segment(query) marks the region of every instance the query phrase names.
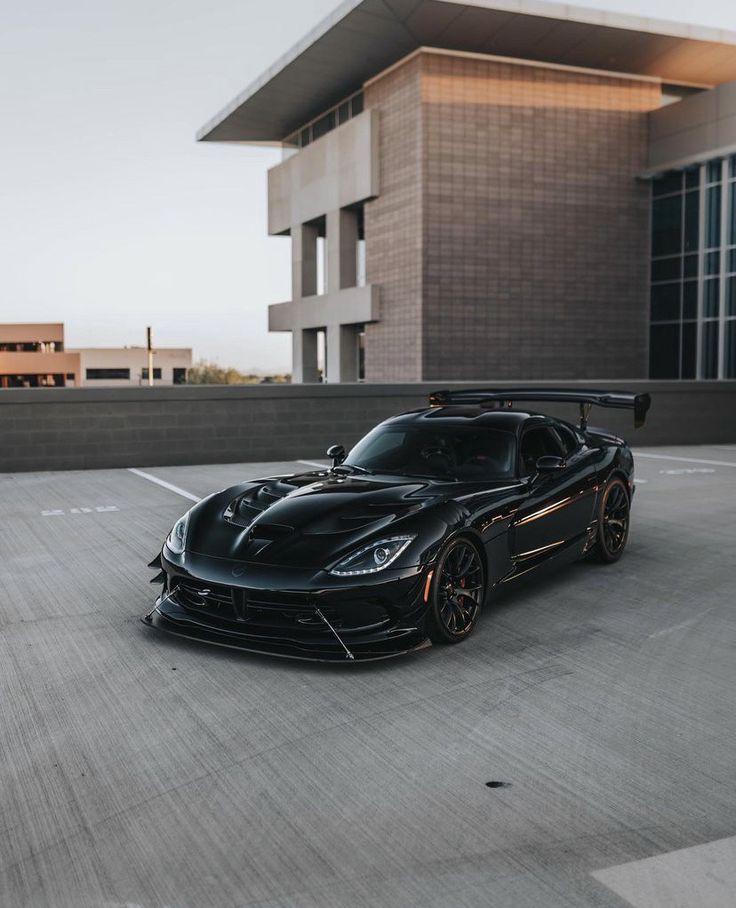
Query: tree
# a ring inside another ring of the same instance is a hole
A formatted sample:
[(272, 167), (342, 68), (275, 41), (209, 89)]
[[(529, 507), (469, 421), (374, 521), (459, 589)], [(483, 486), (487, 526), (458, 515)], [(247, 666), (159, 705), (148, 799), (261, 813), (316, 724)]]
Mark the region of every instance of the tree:
[(188, 370), (187, 383), (192, 384), (209, 384), (230, 385), (268, 383), (289, 383), (292, 377), (288, 374), (268, 375), (262, 375), (254, 373), (243, 374), (233, 367), (223, 368), (214, 363), (204, 360), (200, 360)]

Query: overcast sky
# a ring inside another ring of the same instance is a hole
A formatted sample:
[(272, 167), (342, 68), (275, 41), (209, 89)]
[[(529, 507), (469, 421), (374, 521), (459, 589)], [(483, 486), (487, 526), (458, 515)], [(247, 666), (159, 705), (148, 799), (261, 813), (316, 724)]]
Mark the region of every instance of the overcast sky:
[[(267, 333), (267, 304), (290, 298), (289, 240), (266, 237), (266, 169), (280, 159), (277, 150), (195, 143), (193, 133), (338, 4), (333, 0), (13, 0), (0, 0), (0, 110), (2, 114), (0, 153), (0, 321), (64, 321), (68, 346), (143, 344), (146, 324), (153, 325), (158, 346), (193, 346), (196, 355), (240, 368), (289, 369), (290, 335)], [(586, 6), (691, 22), (736, 30), (735, 0), (587, 0)]]

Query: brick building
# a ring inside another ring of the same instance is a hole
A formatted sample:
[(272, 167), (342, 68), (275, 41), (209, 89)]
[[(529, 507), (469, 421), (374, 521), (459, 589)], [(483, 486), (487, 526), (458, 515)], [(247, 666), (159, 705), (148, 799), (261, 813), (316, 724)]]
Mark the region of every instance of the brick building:
[(269, 307), (269, 329), (292, 332), (294, 381), (387, 381), (517, 379), (736, 378), (736, 81), (736, 34), (527, 0), (348, 0), (199, 133), (200, 140), (281, 144), (285, 159), (269, 172), (269, 233), (292, 238), (292, 300)]

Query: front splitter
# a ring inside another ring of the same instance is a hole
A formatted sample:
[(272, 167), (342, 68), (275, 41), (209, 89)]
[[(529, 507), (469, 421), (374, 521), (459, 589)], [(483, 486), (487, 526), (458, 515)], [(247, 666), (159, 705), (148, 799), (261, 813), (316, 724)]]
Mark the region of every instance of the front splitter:
[(361, 649), (361, 644), (354, 644), (349, 647), (353, 657), (349, 658), (344, 651), (336, 647), (334, 650), (319, 646), (302, 645), (293, 641), (270, 638), (261, 642), (252, 638), (242, 638), (191, 622), (172, 621), (156, 607), (151, 613), (141, 618), (143, 625), (183, 638), (245, 652), (303, 661), (344, 664), (354, 662), (380, 661), (423, 651), (433, 646), (428, 637), (408, 645), (400, 637), (393, 641), (385, 641), (384, 646), (396, 643), (397, 649)]

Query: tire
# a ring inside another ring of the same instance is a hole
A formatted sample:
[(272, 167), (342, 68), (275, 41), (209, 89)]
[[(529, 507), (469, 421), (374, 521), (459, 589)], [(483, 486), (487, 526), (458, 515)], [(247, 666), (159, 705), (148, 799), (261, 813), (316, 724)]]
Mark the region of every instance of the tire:
[(630, 497), (626, 483), (620, 477), (613, 477), (606, 486), (599, 505), (596, 540), (591, 552), (593, 559), (601, 563), (610, 564), (619, 560), (625, 549), (628, 539), (630, 523)]
[(467, 538), (459, 537), (448, 542), (439, 555), (434, 569), (429, 606), (428, 629), (431, 640), (436, 643), (453, 644), (461, 642), (471, 634), (478, 621), (486, 591), (486, 579), (483, 561), (477, 546)]

